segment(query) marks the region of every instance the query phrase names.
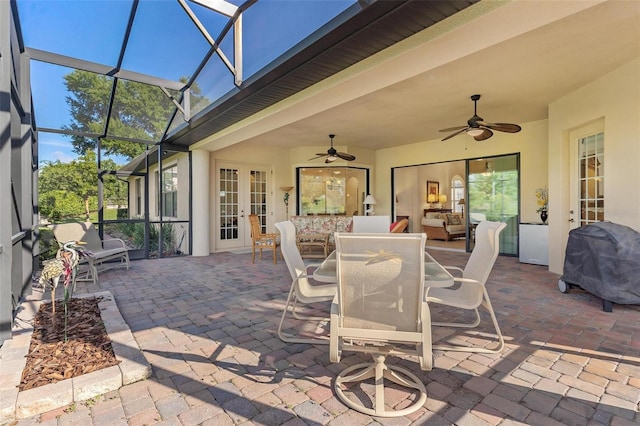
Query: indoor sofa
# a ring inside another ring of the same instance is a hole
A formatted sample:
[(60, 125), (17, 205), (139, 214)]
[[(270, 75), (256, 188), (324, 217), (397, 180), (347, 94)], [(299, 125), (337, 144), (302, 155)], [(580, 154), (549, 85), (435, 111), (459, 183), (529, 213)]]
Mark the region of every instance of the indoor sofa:
[(421, 222), (423, 230), (426, 234), (428, 239), (434, 240), (435, 239), (447, 241), (456, 238), (465, 237), (466, 233), (465, 223), (461, 213), (448, 213), (426, 212)]

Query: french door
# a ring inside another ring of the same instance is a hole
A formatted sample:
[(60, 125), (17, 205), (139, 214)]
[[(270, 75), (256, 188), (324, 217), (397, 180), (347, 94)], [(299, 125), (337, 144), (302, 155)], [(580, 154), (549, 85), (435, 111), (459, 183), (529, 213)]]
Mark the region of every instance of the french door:
[(569, 215), (570, 229), (605, 220), (604, 177), (604, 123), (602, 119), (570, 132), (570, 156), (571, 160), (570, 169), (570, 208)]
[(251, 234), (248, 214), (255, 214), (259, 216), (264, 231), (265, 233), (270, 210), (270, 180), (271, 172), (269, 167), (264, 165), (228, 163), (218, 163), (216, 170), (217, 176), (216, 189), (217, 199), (216, 230), (216, 248), (224, 250), (251, 246)]

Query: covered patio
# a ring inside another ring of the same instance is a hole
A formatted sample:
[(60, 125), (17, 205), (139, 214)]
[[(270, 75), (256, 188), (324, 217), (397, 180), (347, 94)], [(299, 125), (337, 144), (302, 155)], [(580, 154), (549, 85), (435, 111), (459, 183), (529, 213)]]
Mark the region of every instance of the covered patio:
[[(269, 425), (372, 424), (381, 421), (346, 408), (335, 396), (331, 382), (344, 367), (361, 361), (366, 355), (347, 355), (340, 366), (329, 361), (328, 347), (303, 344), (285, 344), (277, 338), (276, 330), (291, 281), (284, 261), (274, 265), (268, 258), (251, 264), (251, 254), (224, 252), (204, 257), (186, 257), (135, 261), (129, 270), (114, 269), (103, 274), (98, 285), (78, 283), (78, 293), (108, 290), (114, 295), (119, 308), (152, 369), (152, 377), (106, 394), (89, 404), (79, 404), (18, 422), (26, 425), (38, 420), (47, 424), (201, 424), (265, 424)], [(558, 275), (548, 272), (545, 267), (519, 263), (515, 258), (499, 257), (487, 284), (508, 347), (499, 355), (435, 351), (435, 368), (424, 372), (413, 360), (395, 360), (422, 378), (429, 397), (421, 410), (392, 424), (596, 424), (629, 425), (639, 423), (640, 381), (640, 307), (615, 305), (612, 313), (603, 313), (600, 299), (578, 289), (562, 295), (557, 288)], [(430, 253), (442, 264), (463, 266), (469, 254), (431, 249)], [(434, 327), (434, 343), (474, 336), (450, 335), (451, 329)], [(432, 316), (447, 315), (443, 308), (433, 308)], [(328, 313), (328, 306), (317, 305), (317, 310)], [(491, 322), (482, 320), (490, 333)], [(18, 324), (29, 319), (18, 316)], [(325, 332), (309, 329), (309, 333)]]

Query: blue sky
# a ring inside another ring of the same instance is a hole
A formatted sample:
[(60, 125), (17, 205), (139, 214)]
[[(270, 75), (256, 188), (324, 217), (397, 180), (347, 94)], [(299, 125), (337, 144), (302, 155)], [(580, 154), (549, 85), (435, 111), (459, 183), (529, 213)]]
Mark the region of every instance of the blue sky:
[[(116, 65), (133, 0), (17, 0), (18, 9), (25, 46), (110, 66)], [(140, 0), (122, 67), (125, 69), (178, 82), (180, 77), (191, 76), (209, 48), (209, 44), (196, 28), (176, 0)], [(243, 15), (244, 78), (247, 78), (332, 18), (353, 4), (356, 0), (260, 0)], [(32, 88), (37, 126), (48, 128), (59, 128), (72, 122), (65, 99), (68, 94), (62, 77), (73, 70), (32, 60)], [(71, 148), (70, 139), (64, 135), (39, 132), (39, 160), (58, 160), (66, 162), (76, 157)], [(189, 5), (213, 37), (217, 37), (227, 18), (188, 0)], [(224, 77), (225, 85), (220, 86), (220, 75), (205, 75), (203, 71), (199, 85), (211, 99), (232, 88), (230, 74)], [(231, 40), (225, 40), (222, 47), (228, 57), (233, 57)], [(223, 66), (207, 67), (206, 72), (227, 72)], [(238, 5), (242, 1), (232, 0), (228, 2)], [(220, 61), (215, 55), (213, 60)]]

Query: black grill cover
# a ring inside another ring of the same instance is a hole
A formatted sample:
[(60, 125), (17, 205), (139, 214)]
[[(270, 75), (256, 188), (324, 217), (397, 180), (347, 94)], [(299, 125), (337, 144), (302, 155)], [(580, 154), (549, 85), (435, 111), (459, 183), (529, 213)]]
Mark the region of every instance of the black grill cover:
[(640, 304), (640, 233), (629, 227), (609, 222), (600, 222), (583, 226), (570, 231), (566, 252), (562, 279), (567, 283), (576, 284), (584, 289), (605, 300), (619, 304)]

